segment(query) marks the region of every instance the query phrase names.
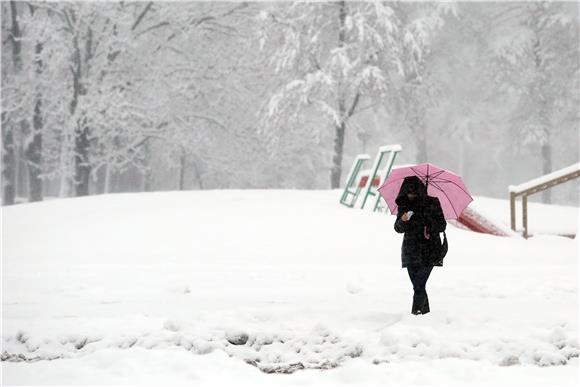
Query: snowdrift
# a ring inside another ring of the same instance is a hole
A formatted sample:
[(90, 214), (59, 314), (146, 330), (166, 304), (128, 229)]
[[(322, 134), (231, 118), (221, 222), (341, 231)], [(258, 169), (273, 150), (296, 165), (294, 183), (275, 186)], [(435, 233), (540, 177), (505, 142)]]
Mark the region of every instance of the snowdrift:
[[(469, 384), (578, 385), (578, 240), (539, 234), (528, 240), (517, 237), (494, 237), (448, 226), (449, 252), (443, 268), (435, 268), (427, 285), (432, 313), (422, 316), (410, 315), (412, 288), (407, 272), (400, 267), (401, 235), (393, 231), (394, 216), (346, 208), (338, 204), (340, 191), (224, 190), (216, 191), (104, 195), (14, 206), (2, 209), (2, 382), (6, 384), (188, 384), (245, 383), (250, 385), (347, 384), (401, 384), (464, 385)], [(500, 221), (509, 215), (507, 201), (476, 197), (475, 205)], [(554, 210), (531, 205), (531, 221), (554, 231)], [(577, 208), (556, 208), (567, 229), (577, 227)]]

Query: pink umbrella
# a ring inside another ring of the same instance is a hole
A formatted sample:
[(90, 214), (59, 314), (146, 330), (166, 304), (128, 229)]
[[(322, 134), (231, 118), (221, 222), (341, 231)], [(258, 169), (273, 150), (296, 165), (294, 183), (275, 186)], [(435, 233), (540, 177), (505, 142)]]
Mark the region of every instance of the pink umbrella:
[(443, 169), (429, 163), (424, 163), (413, 166), (397, 168), (393, 169), (389, 176), (378, 190), (387, 203), (392, 214), (397, 214), (398, 209), (395, 201), (402, 185), (404, 178), (408, 176), (418, 176), (427, 187), (427, 191), (428, 195), (439, 199), (444, 215), (445, 219), (457, 219), (468, 205), (473, 199), (464, 184), (461, 177), (452, 172)]

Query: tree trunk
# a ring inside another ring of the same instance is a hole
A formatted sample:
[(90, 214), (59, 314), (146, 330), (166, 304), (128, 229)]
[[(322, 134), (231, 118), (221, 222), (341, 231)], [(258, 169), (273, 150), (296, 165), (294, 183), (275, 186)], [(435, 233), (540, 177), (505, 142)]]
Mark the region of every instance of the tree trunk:
[(185, 166), (186, 167), (185, 163), (186, 159), (185, 154), (185, 152), (182, 148), (180, 158), (179, 185), (179, 189), (180, 191), (184, 190)]
[[(12, 205), (15, 201), (16, 181), (15, 177), (16, 165), (15, 149), (14, 145), (13, 122), (8, 122), (6, 113), (3, 111), (1, 116), (2, 122), (2, 201), (3, 205)], [(10, 35), (12, 46), (12, 58), (14, 66), (14, 72), (19, 73), (22, 67), (21, 54), (21, 32), (18, 21), (17, 6), (15, 1), (10, 1), (11, 21), (11, 28)], [(3, 77), (6, 69), (2, 66)]]
[(146, 192), (151, 192), (152, 190), (152, 173), (149, 167), (143, 173), (143, 191)]
[(202, 190), (204, 189), (201, 175), (197, 162), (194, 161), (193, 163), (194, 171), (196, 176), (197, 182), (198, 180), (199, 189)]
[[(75, 196), (85, 196), (89, 195), (89, 181), (91, 169), (89, 161), (89, 152), (90, 148), (89, 137), (89, 128), (85, 119), (81, 119), (77, 123), (74, 135), (74, 178)], [(72, 73), (73, 77), (73, 98), (70, 105), (71, 116), (74, 116), (78, 103), (79, 96), (87, 93), (82, 83), (81, 64), (81, 56), (77, 36), (73, 40), (74, 52)]]
[[(331, 189), (335, 189), (339, 187), (341, 178), (344, 143), (345, 130), (346, 126), (346, 109), (345, 92), (342, 80), (340, 78), (337, 84), (338, 106), (339, 118), (340, 122), (335, 124), (334, 154), (333, 159), (333, 164), (331, 174)], [(345, 26), (346, 18), (346, 4), (344, 0), (339, 3), (339, 21), (338, 44), (339, 48), (344, 47), (346, 30)]]
[[(547, 92), (545, 92), (546, 85), (543, 81), (540, 85), (540, 91), (539, 110), (545, 136), (541, 144), (542, 164), (542, 174), (545, 175), (552, 172), (552, 154), (550, 140), (550, 127), (549, 110), (546, 98)], [(535, 19), (539, 24), (537, 25), (536, 36), (533, 46), (533, 50), (536, 70), (541, 75), (545, 70), (543, 66), (542, 53), (542, 43), (539, 37), (540, 31), (543, 27), (541, 25), (540, 19)], [(542, 192), (542, 201), (547, 204), (551, 203), (551, 190), (549, 189)]]
[(116, 171), (114, 170), (111, 172), (110, 191), (112, 193), (122, 192), (122, 188), (120, 182), (121, 180), (122, 182), (121, 175)]
[(150, 149), (149, 139), (146, 139), (143, 145), (144, 159), (144, 169), (142, 173), (143, 182), (142, 187), (143, 192), (150, 192), (152, 189), (152, 181), (151, 158), (151, 147)]
[[(28, 145), (26, 150), (27, 164), (29, 172), (29, 202), (43, 201), (43, 182), (41, 177), (42, 169), (42, 130), (43, 126), (42, 117), (42, 96), (39, 92), (36, 96), (33, 118), (32, 140)], [(37, 42), (35, 52), (37, 57), (36, 62), (36, 72), (39, 76), (42, 71), (42, 61), (38, 59), (42, 51), (42, 44)]]
[(69, 186), (67, 175), (61, 175), (59, 179), (59, 192), (58, 197), (60, 198), (64, 198), (69, 196), (69, 190), (68, 186)]
[(88, 139), (89, 132), (88, 127), (83, 124), (80, 124), (76, 132), (75, 139), (75, 192), (76, 196), (85, 196), (89, 195), (89, 183), (91, 168), (89, 161), (89, 137)]
[[(546, 142), (541, 145), (541, 149), (543, 168), (543, 175), (549, 174), (553, 171), (552, 162), (552, 150), (551, 145), (549, 139), (549, 133), (546, 129)], [(551, 188), (542, 192), (542, 197), (543, 203), (550, 204), (551, 202)]]
[(333, 166), (331, 176), (331, 188), (334, 189), (340, 187), (341, 174), (343, 154), (344, 143), (345, 129), (345, 122), (341, 122), (341, 124), (335, 126), (335, 136), (334, 147)]
[(11, 125), (6, 120), (6, 113), (2, 111), (2, 141), (3, 145), (2, 162), (3, 202), (2, 200), (3, 205), (12, 205), (15, 201), (15, 175), (16, 165), (13, 134)]
[[(16, 161), (16, 200), (20, 197), (28, 197), (28, 191), (29, 181), (27, 173), (28, 169), (26, 163), (26, 158), (24, 152), (25, 147), (24, 145), (23, 136), (18, 136), (18, 140), (15, 136), (13, 141), (18, 141), (14, 148), (15, 155)], [(20, 120), (20, 133), (27, 133), (29, 124), (27, 120)]]
[(65, 133), (61, 141), (60, 147), (59, 164), (60, 177), (59, 178), (59, 198), (69, 197), (69, 181), (70, 171), (69, 158), (68, 140), (69, 141), (68, 133)]
[(36, 102), (34, 111), (32, 140), (29, 144), (26, 150), (26, 154), (28, 170), (29, 184), (29, 201), (31, 202), (43, 200), (43, 184), (41, 176), (42, 168), (42, 131), (41, 102), (39, 98)]
[(105, 178), (103, 192), (105, 194), (110, 193), (111, 185), (111, 169), (109, 163), (107, 163), (105, 167)]

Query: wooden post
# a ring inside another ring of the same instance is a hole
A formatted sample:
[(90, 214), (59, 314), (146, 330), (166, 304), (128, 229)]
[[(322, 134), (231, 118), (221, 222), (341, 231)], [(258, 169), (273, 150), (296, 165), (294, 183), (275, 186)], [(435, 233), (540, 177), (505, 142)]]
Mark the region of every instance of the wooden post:
[(517, 196), (522, 196), (522, 200), (523, 214), (522, 213), (524, 231), (523, 235), (526, 239), (530, 236), (528, 233), (527, 199), (527, 197), (554, 187), (558, 185), (576, 178), (580, 178), (580, 163), (578, 163), (543, 176), (543, 179), (539, 179), (536, 184), (532, 185), (533, 181), (522, 184), (518, 186), (509, 186), (510, 196), (510, 217), (511, 227), (514, 232), (516, 228), (515, 209)]
[(514, 192), (510, 192), (510, 218), (511, 228), (514, 232), (516, 229), (516, 195)]
[(522, 197), (523, 217), (523, 221), (524, 233), (523, 235), (526, 240), (528, 237), (528, 226), (527, 207), (527, 195), (523, 195)]

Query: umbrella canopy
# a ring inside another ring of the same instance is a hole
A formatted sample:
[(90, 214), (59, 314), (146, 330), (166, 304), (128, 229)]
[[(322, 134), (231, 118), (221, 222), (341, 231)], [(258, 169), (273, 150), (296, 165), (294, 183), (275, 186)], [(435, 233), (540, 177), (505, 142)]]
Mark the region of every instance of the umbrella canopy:
[(473, 199), (465, 186), (461, 177), (450, 171), (441, 168), (429, 163), (425, 163), (417, 165), (393, 169), (383, 184), (378, 190), (387, 203), (392, 214), (397, 214), (398, 207), (395, 201), (402, 185), (404, 178), (410, 176), (417, 176), (426, 186), (428, 195), (439, 199), (446, 220), (447, 219), (457, 219), (468, 205)]

